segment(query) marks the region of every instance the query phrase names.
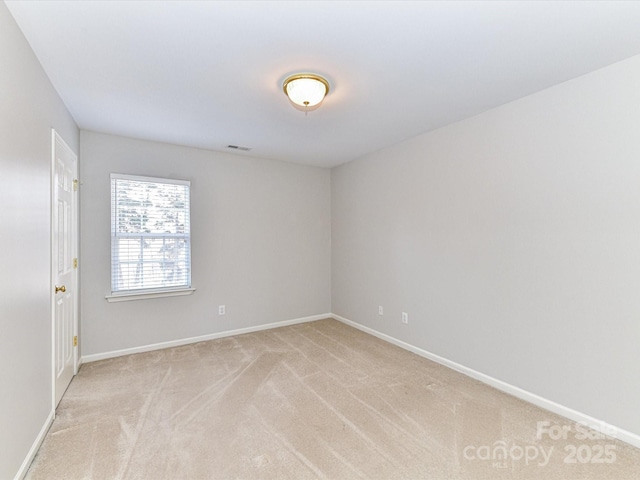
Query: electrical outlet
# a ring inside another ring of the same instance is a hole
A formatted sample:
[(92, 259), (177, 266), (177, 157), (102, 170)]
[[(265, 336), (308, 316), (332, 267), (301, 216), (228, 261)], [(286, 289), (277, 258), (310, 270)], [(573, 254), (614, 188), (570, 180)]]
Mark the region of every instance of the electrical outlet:
[(402, 312), (402, 317), (401, 315), (402, 323), (404, 324), (408, 324), (408, 313), (404, 312)]
[(384, 315), (383, 306), (379, 306), (378, 309), (378, 314), (380, 315)]
[(218, 314), (221, 315), (225, 315), (226, 311), (226, 309), (225, 305), (219, 305), (218, 310)]

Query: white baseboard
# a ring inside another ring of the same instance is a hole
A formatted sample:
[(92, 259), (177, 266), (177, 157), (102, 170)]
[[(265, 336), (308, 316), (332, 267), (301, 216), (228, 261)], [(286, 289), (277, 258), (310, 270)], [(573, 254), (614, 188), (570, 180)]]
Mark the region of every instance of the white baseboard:
[(53, 422), (55, 414), (53, 409), (49, 414), (33, 444), (13, 480), (22, 480), (26, 474), (37, 452)]
[(226, 337), (255, 332), (265, 330), (297, 324), (309, 322), (334, 317), (331, 313), (322, 314), (260, 325), (253, 327), (249, 327), (182, 339), (135, 347), (119, 350), (82, 356), (80, 362), (83, 363), (88, 363), (116, 357), (168, 348)]
[(640, 449), (640, 435), (628, 431), (612, 425), (600, 420), (517, 387), (432, 353), (338, 315), (332, 314), (332, 318), (409, 351), (470, 377), (480, 381), (497, 389), (549, 411), (584, 425), (596, 431), (618, 439)]

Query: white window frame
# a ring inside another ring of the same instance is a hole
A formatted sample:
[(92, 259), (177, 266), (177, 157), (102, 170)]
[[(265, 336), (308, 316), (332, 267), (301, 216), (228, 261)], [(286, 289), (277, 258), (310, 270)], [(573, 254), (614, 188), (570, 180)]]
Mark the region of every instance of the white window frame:
[[(186, 180), (170, 179), (165, 178), (141, 176), (111, 173), (110, 178), (110, 209), (111, 227), (110, 231), (111, 239), (110, 258), (111, 294), (104, 296), (110, 302), (117, 302), (153, 298), (188, 295), (192, 294), (196, 289), (192, 287), (191, 280), (191, 269), (192, 265), (191, 256), (191, 226), (189, 217), (189, 229), (187, 237), (187, 245), (189, 256), (189, 265), (187, 279), (187, 284), (183, 285), (163, 288), (142, 288), (127, 290), (113, 290), (114, 286), (113, 278), (114, 272), (114, 244), (115, 240), (118, 236), (115, 231), (114, 216), (115, 208), (112, 187), (113, 180), (129, 180), (161, 184), (184, 185), (188, 186), (189, 204), (187, 208), (187, 216), (190, 217), (191, 192), (191, 182)], [(175, 237), (175, 234), (168, 234), (166, 238)], [(163, 236), (161, 234), (153, 236)]]

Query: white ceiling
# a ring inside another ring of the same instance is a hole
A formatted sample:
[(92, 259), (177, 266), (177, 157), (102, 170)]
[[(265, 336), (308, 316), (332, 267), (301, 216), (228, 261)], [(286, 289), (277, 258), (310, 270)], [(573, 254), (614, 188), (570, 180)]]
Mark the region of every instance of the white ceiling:
[[(247, 155), (328, 167), (337, 165), (424, 132), (429, 131), (640, 53), (640, 1), (566, 2), (483, 2), (257, 1), (5, 1), (80, 128), (140, 138), (223, 151), (230, 144), (253, 147)], [(291, 107), (281, 89), (284, 78), (298, 71), (313, 71), (328, 77), (332, 90), (321, 107), (307, 115)]]

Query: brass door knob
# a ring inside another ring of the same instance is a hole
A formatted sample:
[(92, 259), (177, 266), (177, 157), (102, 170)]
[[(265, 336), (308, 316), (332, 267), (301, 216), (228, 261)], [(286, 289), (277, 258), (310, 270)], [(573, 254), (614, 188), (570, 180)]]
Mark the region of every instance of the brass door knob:
[(59, 292), (66, 292), (66, 287), (67, 286), (63, 285), (59, 287), (57, 286), (55, 286), (55, 293), (57, 294)]

